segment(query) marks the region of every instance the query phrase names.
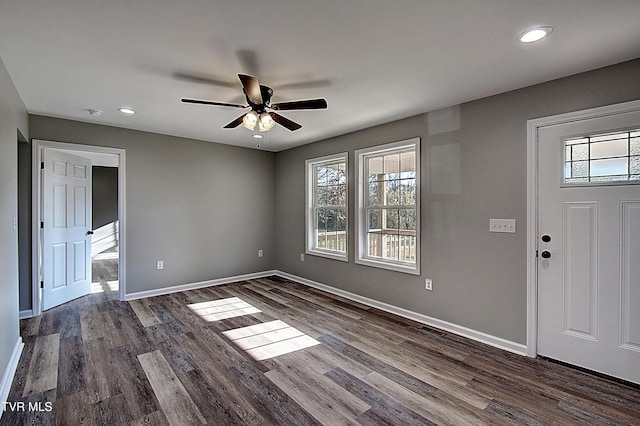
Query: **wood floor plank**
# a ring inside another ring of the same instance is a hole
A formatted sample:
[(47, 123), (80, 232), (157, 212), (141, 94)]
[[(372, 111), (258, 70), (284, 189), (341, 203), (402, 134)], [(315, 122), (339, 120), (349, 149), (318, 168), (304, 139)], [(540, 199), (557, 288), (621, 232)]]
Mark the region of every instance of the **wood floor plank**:
[(136, 419), (131, 422), (129, 426), (169, 426), (169, 423), (165, 416), (163, 412), (159, 411), (154, 412), (146, 415)]
[(81, 325), (81, 334), (84, 342), (94, 339), (104, 338), (104, 329), (102, 326), (101, 319), (96, 304), (89, 304), (81, 307), (79, 312)]
[(180, 381), (177, 377), (160, 351), (156, 351), (138, 355), (138, 359), (144, 370), (165, 415), (170, 425), (187, 425), (206, 424), (206, 421)]
[(91, 408), (91, 423), (94, 425), (102, 425), (106, 426), (119, 425), (125, 425), (130, 423), (133, 419), (133, 417), (129, 411), (123, 394), (119, 394), (94, 403)]
[[(186, 334), (181, 336), (177, 336), (177, 340), (181, 343), (185, 350), (198, 366), (198, 370), (208, 385), (225, 396), (225, 405), (229, 407), (238, 418), (240, 418), (243, 424), (269, 424), (271, 415), (260, 412), (257, 399), (253, 393), (248, 393), (237, 387), (236, 381), (234, 375), (232, 375), (226, 362), (221, 364), (212, 359), (209, 349), (211, 346), (197, 339), (192, 335)], [(212, 350), (213, 355), (219, 353), (214, 346)]]
[(239, 382), (248, 390), (258, 397), (258, 402), (261, 409), (270, 415), (275, 424), (285, 425), (289, 424), (300, 425), (320, 425), (320, 422), (311, 415), (292, 398), (265, 377), (262, 371), (249, 362), (244, 362), (230, 368)]
[(134, 419), (142, 417), (160, 409), (157, 398), (142, 367), (136, 357), (136, 353), (126, 346), (110, 349), (111, 370), (110, 371), (116, 387), (125, 397), (126, 404)]
[(59, 356), (60, 334), (56, 333), (37, 337), (35, 342), (33, 355), (30, 362), (29, 372), (23, 393), (23, 397), (31, 394), (43, 392), (57, 387)]
[(85, 352), (83, 346), (82, 340), (80, 336), (71, 336), (60, 339), (59, 348), (59, 356), (57, 386), (57, 396), (62, 397), (85, 390)]
[(438, 424), (449, 425), (484, 425), (490, 423), (492, 419), (480, 409), (457, 398), (453, 395), (444, 393), (439, 391), (433, 394), (427, 395), (421, 395), (404, 387), (400, 384), (374, 371), (361, 379), (378, 390), (400, 401), (410, 409), (430, 420)]
[(226, 394), (208, 383), (204, 375), (197, 369), (189, 371), (175, 371), (177, 375), (195, 404), (201, 408), (201, 412), (208, 424), (215, 425), (241, 425), (245, 424), (230, 404), (229, 399)]
[(83, 391), (65, 396), (56, 400), (54, 405), (55, 421), (56, 424), (64, 425), (79, 424), (77, 425), (92, 424), (91, 413), (92, 404), (84, 391)]
[(162, 322), (155, 314), (147, 303), (145, 303), (145, 299), (141, 299), (137, 300), (132, 300), (128, 302), (136, 314), (143, 326), (146, 327), (159, 324)]
[(22, 397), (24, 390), (30, 371), (30, 363), (33, 356), (36, 338), (34, 337), (29, 337), (24, 339), (24, 346), (21, 357), (14, 375), (13, 382), (8, 396), (7, 401), (19, 401)]
[[(117, 278), (117, 262), (94, 268), (102, 293), (92, 294), (44, 312), (42, 316), (21, 321), (21, 335), (25, 344), (7, 400), (35, 404), (53, 403), (53, 411), (6, 410), (0, 419), (0, 425), (99, 424), (165, 425), (189, 423), (219, 425), (273, 425), (314, 424), (407, 425), (415, 424), (490, 425), (583, 424), (636, 425), (640, 416), (640, 389), (549, 361), (520, 356), (279, 277), (267, 277), (121, 303), (110, 283)], [(213, 306), (231, 300), (252, 306), (250, 310), (210, 316), (189, 306), (201, 302)], [(320, 343), (297, 351), (293, 344), (302, 334)], [(276, 343), (288, 350), (271, 350)], [(259, 331), (278, 324), (277, 330)], [(258, 350), (272, 358), (257, 356)], [(252, 330), (251, 337), (239, 335)]]
[[(323, 374), (309, 368), (308, 357), (304, 356), (299, 353), (292, 353), (275, 361), (276, 367), (264, 374), (268, 378), (323, 424), (337, 424), (341, 423), (356, 424), (356, 418), (372, 407), (329, 379)], [(315, 398), (307, 398), (310, 393), (314, 394)], [(303, 351), (303, 355), (314, 351)], [(322, 388), (322, 392), (315, 391)]]
[(412, 410), (390, 398), (386, 395), (363, 381), (349, 374), (340, 368), (337, 368), (325, 374), (326, 376), (373, 407), (362, 415), (365, 416), (370, 416), (378, 422), (385, 424), (420, 425), (435, 425), (435, 424)]
[(160, 324), (148, 328), (149, 333), (151, 334), (155, 345), (162, 353), (174, 370), (187, 371), (195, 370), (196, 366), (192, 359), (188, 355), (172, 334), (168, 332), (164, 324)]
[(24, 341), (28, 337), (30, 337), (38, 335), (40, 326), (40, 322), (42, 318), (42, 315), (34, 317), (28, 319), (30, 320), (25, 320), (20, 322), (20, 334)]
[(85, 357), (85, 373), (86, 381), (85, 392), (88, 400), (92, 404), (110, 397), (119, 393), (119, 390), (115, 381), (112, 376), (111, 367), (112, 361), (111, 354), (104, 338), (100, 338), (83, 342)]
[(439, 389), (422, 380), (403, 371), (392, 365), (380, 360), (353, 346), (341, 341), (333, 336), (325, 335), (319, 340), (328, 345), (333, 349), (354, 360), (402, 385), (406, 388), (412, 390), (420, 395), (429, 395), (434, 393)]

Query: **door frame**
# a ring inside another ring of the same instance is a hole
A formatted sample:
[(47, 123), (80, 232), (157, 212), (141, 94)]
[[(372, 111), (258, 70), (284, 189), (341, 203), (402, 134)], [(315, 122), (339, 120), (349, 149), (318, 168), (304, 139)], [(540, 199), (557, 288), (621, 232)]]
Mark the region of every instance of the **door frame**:
[(527, 322), (526, 355), (530, 357), (537, 357), (538, 323), (538, 260), (536, 255), (538, 248), (538, 175), (539, 170), (538, 157), (538, 139), (540, 130), (545, 127), (631, 112), (640, 111), (640, 100), (627, 102), (539, 118), (527, 121)]
[(33, 139), (32, 144), (32, 316), (39, 316), (42, 312), (42, 296), (40, 286), (42, 275), (40, 260), (42, 255), (41, 250), (42, 238), (39, 225), (41, 220), (42, 202), (42, 177), (40, 165), (42, 161), (42, 148), (76, 151), (77, 155), (82, 156), (82, 152), (96, 154), (106, 154), (118, 157), (118, 209), (119, 231), (118, 278), (119, 282), (118, 297), (121, 301), (125, 300), (126, 290), (126, 171), (125, 153), (124, 149)]

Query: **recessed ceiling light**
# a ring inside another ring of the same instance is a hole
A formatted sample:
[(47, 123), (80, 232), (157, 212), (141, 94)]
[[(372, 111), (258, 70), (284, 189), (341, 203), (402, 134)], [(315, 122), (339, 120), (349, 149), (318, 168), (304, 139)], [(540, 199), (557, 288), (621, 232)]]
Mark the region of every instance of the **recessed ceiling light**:
[(128, 107), (121, 107), (117, 109), (124, 114), (128, 114), (131, 115), (136, 113), (137, 112), (133, 109)]
[(530, 43), (538, 41), (550, 34), (553, 30), (552, 27), (546, 26), (541, 26), (529, 29), (519, 34), (517, 38), (521, 42), (526, 43)]
[(252, 134), (252, 137), (257, 139), (261, 139), (264, 137), (260, 134), (259, 134), (255, 133), (257, 134)]

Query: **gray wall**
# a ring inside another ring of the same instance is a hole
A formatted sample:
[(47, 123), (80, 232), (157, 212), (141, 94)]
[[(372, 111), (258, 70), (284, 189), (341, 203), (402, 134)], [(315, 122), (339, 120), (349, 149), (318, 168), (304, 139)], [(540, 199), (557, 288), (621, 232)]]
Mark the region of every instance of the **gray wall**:
[(18, 265), (18, 233), (13, 221), (17, 221), (18, 209), (17, 205), (18, 171), (18, 131), (28, 138), (28, 130), (27, 111), (13, 84), (3, 63), (0, 58), (0, 275), (0, 325), (0, 378), (3, 376), (9, 364), (12, 353), (19, 339), (18, 309), (19, 305), (18, 284), (19, 280)]
[(118, 220), (118, 167), (92, 166), (92, 229), (96, 229)]
[[(275, 154), (262, 151), (99, 125), (32, 115), (29, 120), (31, 138), (126, 149), (126, 291), (131, 293), (274, 269), (274, 176)], [(157, 260), (164, 260), (164, 270), (155, 270)], [(257, 258), (258, 249), (264, 249), (264, 258)]]
[[(640, 98), (640, 59), (629, 62), (467, 103), (447, 109), (421, 115), (278, 153), (276, 161), (276, 266), (280, 270), (377, 300), (519, 343), (526, 342), (526, 167), (526, 120)], [(422, 192), (421, 277), (354, 264), (354, 150), (409, 138), (421, 136)], [(349, 152), (350, 180), (349, 263), (308, 255), (302, 263), (299, 254), (304, 252), (304, 165), (305, 159), (345, 151)], [(489, 233), (489, 218), (516, 218), (517, 234)], [(433, 278), (434, 288), (431, 293), (424, 290), (424, 278)]]

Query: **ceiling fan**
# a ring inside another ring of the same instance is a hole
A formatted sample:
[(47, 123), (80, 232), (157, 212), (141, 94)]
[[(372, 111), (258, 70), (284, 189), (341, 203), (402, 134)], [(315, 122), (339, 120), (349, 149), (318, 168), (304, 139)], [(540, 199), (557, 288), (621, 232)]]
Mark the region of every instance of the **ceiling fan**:
[(180, 100), (185, 103), (221, 106), (237, 108), (252, 108), (249, 112), (240, 116), (231, 122), (224, 126), (224, 128), (236, 128), (241, 124), (245, 127), (251, 130), (258, 128), (258, 131), (267, 131), (274, 127), (276, 123), (292, 131), (300, 129), (301, 125), (273, 111), (323, 109), (327, 109), (327, 102), (323, 98), (285, 102), (271, 104), (271, 99), (273, 95), (273, 89), (265, 85), (261, 85), (256, 77), (244, 74), (237, 74), (243, 86), (243, 91), (248, 105), (184, 98)]

